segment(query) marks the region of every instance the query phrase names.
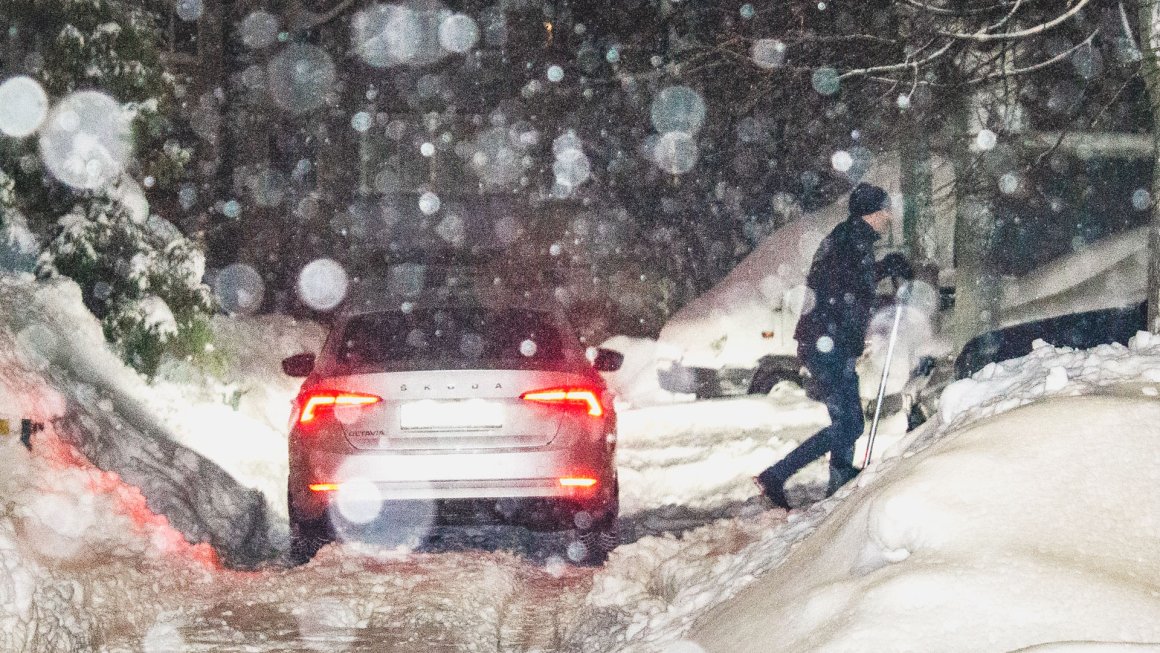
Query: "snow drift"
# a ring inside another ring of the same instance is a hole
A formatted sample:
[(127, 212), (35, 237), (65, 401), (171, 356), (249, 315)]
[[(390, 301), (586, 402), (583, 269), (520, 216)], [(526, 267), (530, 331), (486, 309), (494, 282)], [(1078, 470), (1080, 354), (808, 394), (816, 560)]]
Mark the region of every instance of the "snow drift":
[(1039, 644), (1072, 641), (1137, 643), (1160, 642), (1160, 563), (1156, 555), (1160, 532), (1160, 498), (1154, 490), (1160, 479), (1160, 404), (1136, 388), (1125, 388), (1125, 396), (1095, 396), (1047, 400), (998, 416), (934, 442), (930, 447), (883, 470), (877, 478), (870, 471), (859, 481), (866, 489), (855, 492), (788, 556), (782, 565), (706, 615), (692, 636), (709, 651), (744, 653), (748, 651), (856, 651), (874, 650), (1011, 651)]
[(75, 448), (99, 468), (115, 473), (142, 492), (152, 512), (163, 516), (191, 542), (210, 542), (226, 564), (249, 567), (271, 557), (267, 501), (261, 492), (244, 486), (210, 460), (177, 442), (171, 431), (130, 388), (147, 395), (149, 390), (137, 374), (125, 366), (107, 349), (97, 321), (83, 308), (78, 287), (71, 280), (40, 282), (6, 276), (0, 279), (0, 302), (10, 314), (0, 329), (0, 411), (0, 417), (29, 417), (49, 426), (43, 437), (34, 435), (34, 448), (54, 437)]

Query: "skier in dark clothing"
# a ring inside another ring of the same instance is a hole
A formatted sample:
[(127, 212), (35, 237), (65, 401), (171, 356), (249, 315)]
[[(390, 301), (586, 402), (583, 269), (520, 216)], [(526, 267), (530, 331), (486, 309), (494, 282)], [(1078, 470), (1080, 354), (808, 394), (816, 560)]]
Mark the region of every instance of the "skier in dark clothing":
[(798, 470), (829, 451), (830, 455), (829, 495), (858, 474), (853, 464), (854, 444), (865, 428), (855, 364), (862, 352), (878, 281), (887, 276), (909, 279), (913, 276), (910, 266), (901, 254), (891, 254), (875, 264), (873, 245), (890, 226), (891, 218), (889, 196), (882, 188), (861, 182), (849, 196), (849, 218), (832, 230), (819, 246), (807, 277), (812, 303), (808, 299), (794, 333), (798, 357), (813, 378), (830, 416), (831, 424), (802, 443), (782, 460), (762, 472), (754, 479), (776, 506), (789, 509), (783, 485)]

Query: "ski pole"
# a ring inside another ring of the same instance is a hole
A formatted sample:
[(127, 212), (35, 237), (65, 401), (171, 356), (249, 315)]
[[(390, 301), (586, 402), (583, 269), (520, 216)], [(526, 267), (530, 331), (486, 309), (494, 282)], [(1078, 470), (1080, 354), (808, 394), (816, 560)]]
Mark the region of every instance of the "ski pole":
[(897, 337), (902, 311), (902, 303), (896, 303), (894, 319), (877, 396), (876, 404), (862, 467), (862, 470), (866, 468), (870, 460), (879, 422), (881, 409), (884, 398), (889, 371)]

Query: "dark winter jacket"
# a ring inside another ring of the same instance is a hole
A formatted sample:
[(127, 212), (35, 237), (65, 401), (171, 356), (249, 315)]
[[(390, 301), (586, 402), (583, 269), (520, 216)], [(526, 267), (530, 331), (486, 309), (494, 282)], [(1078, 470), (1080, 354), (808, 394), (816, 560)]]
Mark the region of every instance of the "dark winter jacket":
[[(863, 352), (865, 336), (875, 298), (875, 290), (879, 279), (893, 271), (883, 264), (875, 265), (873, 245), (881, 236), (861, 217), (851, 217), (835, 227), (820, 245), (814, 257), (807, 279), (813, 302), (809, 298), (794, 333), (800, 353), (811, 347), (818, 351), (827, 351), (831, 345), (834, 353), (843, 358), (855, 358)], [(818, 345), (823, 336), (828, 336), (829, 340)]]

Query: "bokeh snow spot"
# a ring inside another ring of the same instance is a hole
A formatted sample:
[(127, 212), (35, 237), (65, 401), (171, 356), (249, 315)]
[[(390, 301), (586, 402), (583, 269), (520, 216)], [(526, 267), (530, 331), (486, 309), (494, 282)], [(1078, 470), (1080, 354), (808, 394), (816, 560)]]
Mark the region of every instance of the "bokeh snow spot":
[(466, 241), (467, 234), (465, 220), (457, 213), (448, 213), (439, 223), (436, 227), (436, 233), (445, 241), (456, 246), (462, 246)]
[(241, 204), (236, 200), (229, 200), (222, 205), (221, 211), (226, 217), (233, 218), (239, 218), (241, 211)]
[(831, 158), (831, 164), (834, 169), (840, 172), (848, 172), (853, 164), (853, 158), (849, 152), (845, 151), (838, 151), (833, 154)]
[(448, 51), (456, 53), (465, 53), (477, 44), (480, 36), (480, 29), (475, 20), (464, 14), (455, 14), (445, 18), (440, 24), (438, 33), (440, 45)]
[(49, 101), (47, 95), (39, 83), (27, 76), (17, 76), (9, 79), (0, 84), (0, 132), (13, 137), (25, 137), (35, 132), (43, 122), (47, 114)]
[(555, 139), (553, 143), (553, 150), (556, 159), (553, 165), (553, 170), (556, 183), (566, 188), (568, 192), (584, 183), (591, 177), (591, 165), (587, 155), (583, 152), (580, 139), (573, 132), (569, 131)]
[(383, 498), (376, 485), (371, 481), (359, 478), (342, 481), (334, 497), (334, 505), (343, 518), (355, 524), (365, 524), (375, 519), (379, 514), (382, 508)]
[(470, 29), (463, 26), (461, 21), (455, 21), (445, 30), (442, 26), (455, 16), (436, 0), (417, 0), (406, 5), (375, 4), (357, 13), (352, 23), (352, 39), (355, 52), (369, 65), (380, 68), (404, 65), (422, 66), (437, 62), (453, 49), (444, 46), (461, 47), (470, 40)]
[(181, 207), (185, 210), (190, 210), (196, 204), (198, 197), (198, 193), (196, 188), (193, 184), (185, 183), (180, 188), (178, 194), (178, 200)]
[(105, 186), (118, 179), (132, 155), (132, 145), (130, 121), (120, 105), (108, 95), (95, 91), (79, 91), (66, 96), (52, 111), (40, 133), (39, 143), (42, 160), (54, 177), (71, 187), (90, 190)]
[(816, 92), (822, 95), (828, 96), (836, 94), (840, 87), (840, 80), (838, 72), (834, 69), (829, 67), (824, 67), (815, 70), (811, 77), (811, 83)]
[(990, 151), (997, 145), (997, 135), (992, 131), (988, 129), (983, 129), (977, 134), (975, 142), (977, 148), (982, 151)]
[(202, 15), (204, 8), (202, 0), (177, 0), (175, 10), (175, 12), (180, 19), (184, 21), (190, 22), (199, 20)]
[(420, 196), (418, 204), (422, 213), (426, 215), (432, 215), (440, 210), (442, 204), (440, 198), (435, 192), (427, 191)]
[(1150, 193), (1147, 189), (1141, 188), (1133, 192), (1131, 200), (1132, 204), (1135, 209), (1143, 211), (1151, 207), (1152, 203), (1152, 199)]
[(706, 115), (706, 105), (700, 94), (691, 88), (683, 85), (666, 87), (655, 96), (651, 106), (651, 117), (654, 127), (658, 133), (679, 132), (694, 134), (700, 130)]
[(298, 294), (301, 300), (315, 310), (326, 311), (333, 309), (343, 300), (346, 294), (348, 283), (348, 277), (342, 265), (332, 259), (324, 258), (313, 261), (305, 266), (300, 272), (297, 285)]
[(783, 66), (786, 58), (786, 47), (784, 43), (776, 39), (759, 39), (754, 42), (751, 48), (750, 53), (751, 58), (757, 66), (766, 69), (775, 69)]
[(351, 119), (351, 126), (356, 132), (363, 133), (367, 132), (370, 128), (372, 126), (373, 120), (370, 114), (364, 111), (361, 111), (354, 114)]
[(566, 550), (567, 557), (574, 562), (579, 562), (584, 560), (588, 554), (588, 547), (582, 542), (578, 540), (574, 540), (567, 545)]
[(244, 45), (251, 49), (261, 49), (272, 45), (277, 41), (279, 28), (279, 19), (274, 15), (268, 12), (259, 10), (251, 13), (243, 20), (240, 26), (241, 39)]
[(41, 371), (47, 368), (58, 356), (60, 349), (60, 343), (54, 332), (44, 324), (34, 323), (22, 329), (16, 335), (16, 352), (18, 357), (23, 364), (31, 369)]
[(474, 360), (482, 357), (484, 350), (484, 340), (479, 334), (473, 333), (467, 333), (462, 336), (460, 340), (459, 351), (465, 358)]
[(576, 528), (581, 529), (587, 529), (591, 527), (594, 522), (592, 515), (586, 511), (578, 511), (573, 518), (573, 522)]
[(672, 174), (683, 174), (692, 170), (699, 157), (699, 148), (690, 133), (677, 131), (664, 133), (657, 141), (653, 150), (653, 162), (663, 170)]
[(290, 44), (268, 63), (267, 73), (270, 96), (277, 106), (292, 113), (307, 113), (322, 106), (326, 101), (327, 95), (335, 89), (336, 77), (335, 65), (330, 55), (319, 47), (308, 44)]

